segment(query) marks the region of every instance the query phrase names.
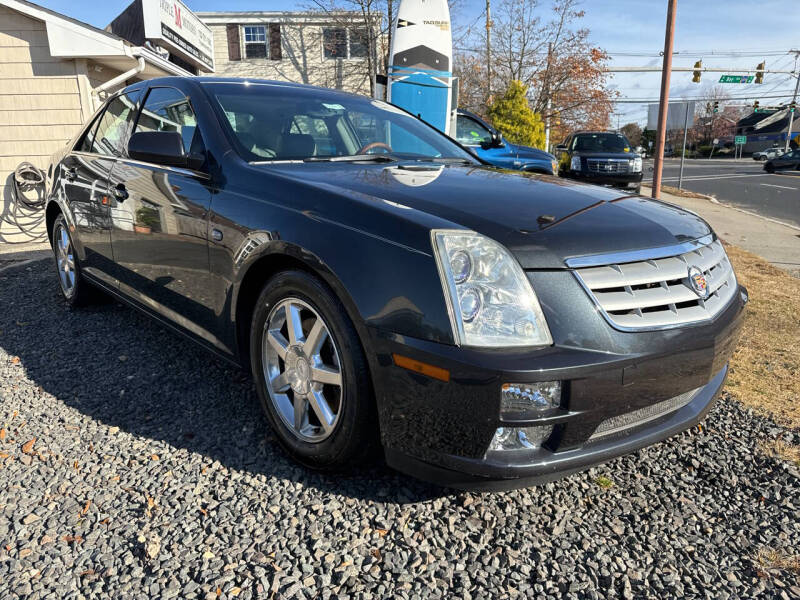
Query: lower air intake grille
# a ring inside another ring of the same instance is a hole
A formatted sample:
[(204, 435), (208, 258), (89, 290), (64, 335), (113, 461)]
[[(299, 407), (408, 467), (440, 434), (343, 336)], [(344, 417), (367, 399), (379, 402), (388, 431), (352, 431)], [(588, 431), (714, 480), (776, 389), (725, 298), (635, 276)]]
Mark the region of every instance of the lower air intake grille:
[(639, 426), (681, 409), (692, 401), (701, 388), (698, 388), (661, 402), (607, 419), (601, 423), (589, 439), (591, 441)]

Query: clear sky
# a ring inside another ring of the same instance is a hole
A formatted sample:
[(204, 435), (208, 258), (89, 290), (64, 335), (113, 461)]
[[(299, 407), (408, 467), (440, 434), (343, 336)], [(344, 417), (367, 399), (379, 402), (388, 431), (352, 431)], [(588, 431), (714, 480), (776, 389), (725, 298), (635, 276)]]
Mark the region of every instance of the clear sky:
[[(800, 6), (791, 0), (678, 0), (674, 66), (692, 66), (696, 60), (702, 59), (704, 66), (743, 68), (753, 68), (765, 59), (768, 68), (792, 69), (795, 57), (786, 53), (793, 49), (800, 50)], [(582, 25), (589, 29), (591, 42), (612, 54), (612, 64), (620, 66), (658, 66), (662, 60), (658, 55), (663, 48), (667, 0), (584, 0), (581, 7), (586, 13)], [(123, 0), (38, 0), (39, 4), (85, 22), (103, 28), (129, 4)], [(231, 10), (302, 10), (314, 5), (310, 0), (227, 0), (184, 0), (191, 10), (198, 11)], [(767, 99), (762, 97), (792, 91), (795, 82), (790, 76), (766, 74), (762, 85), (743, 85), (729, 84), (724, 87), (732, 97), (743, 97), (738, 103), (749, 103), (759, 98), (763, 106), (789, 100), (785, 98)], [(611, 81), (625, 99), (658, 99), (661, 73), (615, 74)], [(692, 73), (672, 73), (671, 96), (689, 98), (703, 96), (719, 79), (719, 74), (704, 73), (700, 85), (691, 83)], [(482, 17), (485, 0), (461, 0), (451, 17), (455, 23), (465, 25)], [(646, 120), (647, 110), (645, 104), (620, 104), (617, 109), (621, 123)]]

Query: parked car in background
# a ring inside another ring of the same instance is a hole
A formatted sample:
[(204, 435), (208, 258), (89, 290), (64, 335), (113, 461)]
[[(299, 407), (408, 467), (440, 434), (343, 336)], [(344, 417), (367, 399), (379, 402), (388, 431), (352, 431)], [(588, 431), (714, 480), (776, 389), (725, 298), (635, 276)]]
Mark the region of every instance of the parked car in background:
[(634, 152), (627, 138), (620, 133), (597, 131), (580, 131), (570, 135), (554, 149), (558, 157), (558, 173), (563, 177), (603, 185), (624, 188), (638, 194), (640, 190), (642, 178), (642, 157)]
[(459, 109), (457, 115), (455, 138), (458, 142), (467, 147), (483, 160), (495, 166), (511, 169), (555, 175), (557, 171), (557, 162), (555, 156), (543, 150), (511, 143), (497, 130), (478, 116), (468, 111)]
[(800, 170), (800, 149), (789, 152), (768, 160), (764, 165), (764, 170), (769, 173), (773, 173), (777, 171), (788, 170)]
[(772, 147), (759, 151), (753, 152), (752, 156), (753, 160), (760, 161), (765, 161), (771, 159), (776, 158), (784, 154), (784, 149), (777, 147)]
[[(393, 468), (445, 485), (486, 488), (515, 487), (552, 479), (660, 441), (698, 423), (710, 411), (727, 375), (747, 299), (721, 243), (706, 222), (676, 206), (575, 182), (488, 167), (445, 135), (393, 105), (356, 95), (287, 82), (193, 77), (140, 81), (111, 96), (100, 111), (52, 161), (48, 174), (46, 217), (61, 293), (69, 306), (77, 307), (101, 289), (250, 372), (264, 413), (281, 445), (300, 463), (319, 469), (345, 469), (382, 455)], [(49, 360), (71, 361), (68, 350)], [(158, 378), (147, 383), (158, 394)]]

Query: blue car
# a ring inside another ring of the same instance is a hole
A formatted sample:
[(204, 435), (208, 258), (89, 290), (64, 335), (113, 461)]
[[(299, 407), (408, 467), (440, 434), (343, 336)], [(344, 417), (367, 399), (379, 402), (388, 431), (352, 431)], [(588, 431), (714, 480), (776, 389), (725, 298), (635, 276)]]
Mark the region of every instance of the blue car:
[(457, 115), (455, 138), (458, 142), (467, 147), (480, 158), (493, 165), (504, 168), (555, 175), (558, 170), (558, 163), (554, 155), (535, 148), (513, 144), (504, 138), (501, 133), (476, 115), (468, 111), (459, 109)]

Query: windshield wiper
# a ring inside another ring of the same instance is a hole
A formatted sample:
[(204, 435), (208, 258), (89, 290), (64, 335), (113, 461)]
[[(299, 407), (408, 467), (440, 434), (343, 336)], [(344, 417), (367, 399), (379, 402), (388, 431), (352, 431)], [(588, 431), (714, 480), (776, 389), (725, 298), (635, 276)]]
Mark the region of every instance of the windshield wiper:
[(366, 161), (371, 162), (394, 162), (397, 160), (394, 156), (385, 154), (362, 154), (360, 155), (332, 156), (330, 157), (309, 157), (302, 160), (305, 162), (362, 162)]
[(442, 164), (463, 164), (476, 165), (476, 161), (467, 158), (455, 157), (424, 157), (426, 158), (421, 158), (413, 159), (419, 162), (428, 162)]

